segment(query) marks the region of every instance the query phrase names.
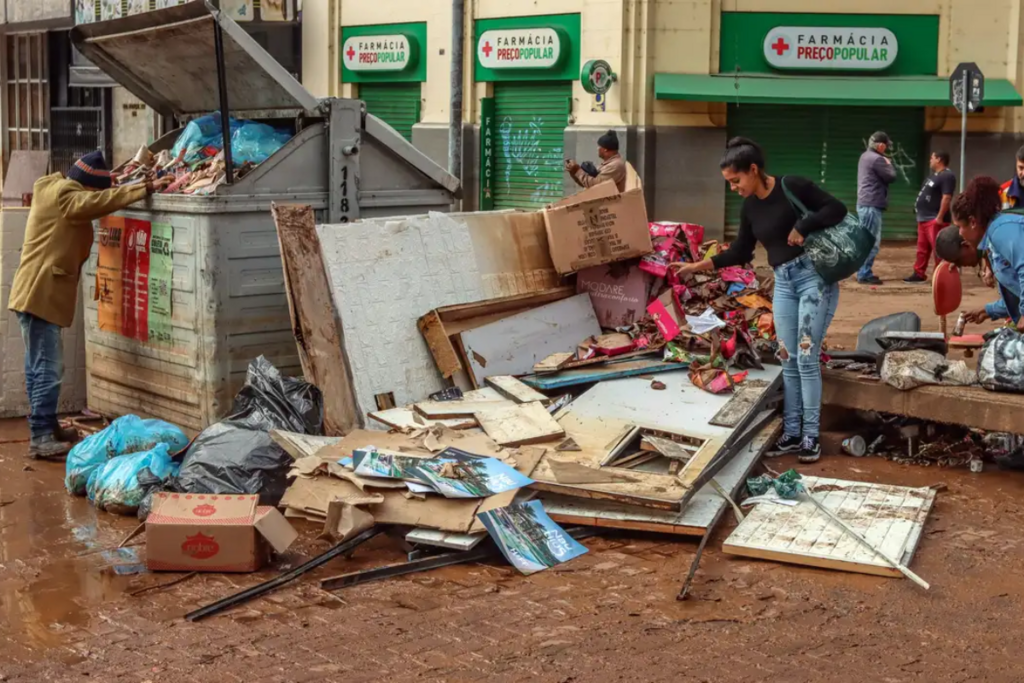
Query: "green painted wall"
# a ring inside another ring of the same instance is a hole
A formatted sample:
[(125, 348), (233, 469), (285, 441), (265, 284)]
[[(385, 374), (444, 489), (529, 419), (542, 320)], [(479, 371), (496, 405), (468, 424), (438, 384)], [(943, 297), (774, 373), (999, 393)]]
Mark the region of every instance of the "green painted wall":
[[(509, 81), (570, 81), (579, 79), (581, 70), (580, 51), (580, 14), (566, 14), (480, 20), (475, 21), (473, 48), (476, 82)], [(481, 34), (488, 30), (513, 29), (525, 29), (528, 28), (554, 28), (568, 44), (567, 54), (563, 55), (556, 67), (543, 69), (489, 69), (481, 65), (478, 55), (477, 46)]]
[(425, 22), (340, 27), (341, 39), (338, 46), (342, 46), (348, 38), (357, 37), (402, 34), (409, 40), (411, 53), (409, 65), (401, 71), (352, 71), (345, 67), (343, 55), (339, 53), (339, 60), (342, 82), (355, 83), (381, 83), (424, 82), (426, 78), (426, 61), (424, 52), (427, 40), (427, 26)]
[(738, 70), (744, 73), (784, 73), (788, 74), (811, 73), (836, 75), (840, 72), (778, 70), (768, 64), (763, 55), (763, 42), (769, 31), (780, 26), (861, 27), (890, 29), (898, 40), (898, 55), (893, 65), (881, 72), (848, 72), (863, 77), (925, 75), (937, 75), (939, 35), (939, 16), (773, 13), (722, 12), (719, 72), (732, 73)]

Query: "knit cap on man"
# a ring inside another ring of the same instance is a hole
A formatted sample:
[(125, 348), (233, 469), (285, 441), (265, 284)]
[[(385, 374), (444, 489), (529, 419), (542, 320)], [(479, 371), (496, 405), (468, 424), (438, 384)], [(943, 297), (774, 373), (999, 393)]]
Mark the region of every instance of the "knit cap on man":
[(78, 159), (66, 174), (67, 178), (78, 182), (83, 186), (99, 190), (109, 189), (112, 185), (111, 177), (102, 151), (93, 151)]
[(616, 133), (614, 130), (610, 130), (598, 138), (598, 145), (603, 148), (612, 151), (619, 151), (619, 141)]

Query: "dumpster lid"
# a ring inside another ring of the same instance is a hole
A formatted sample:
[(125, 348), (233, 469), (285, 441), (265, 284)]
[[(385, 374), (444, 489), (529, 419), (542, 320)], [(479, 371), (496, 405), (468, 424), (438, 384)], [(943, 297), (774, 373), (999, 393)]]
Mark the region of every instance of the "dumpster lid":
[(71, 32), (72, 42), (90, 61), (155, 110), (164, 115), (200, 114), (219, 110), (214, 28), (219, 22), (223, 34), (229, 108), (232, 112), (286, 110), (316, 111), (319, 102), (242, 28), (206, 0), (196, 0), (186, 4), (96, 23), (78, 25)]

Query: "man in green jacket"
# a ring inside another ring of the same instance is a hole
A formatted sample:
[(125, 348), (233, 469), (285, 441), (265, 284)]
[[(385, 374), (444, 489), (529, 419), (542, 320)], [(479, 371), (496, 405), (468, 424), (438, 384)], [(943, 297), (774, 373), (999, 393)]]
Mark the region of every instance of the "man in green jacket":
[(34, 184), (33, 195), (20, 262), (11, 290), (9, 309), (17, 313), (25, 346), (25, 379), (30, 408), (29, 418), (30, 436), (29, 456), (33, 458), (61, 456), (69, 451), (75, 435), (59, 428), (57, 411), (63, 373), (62, 329), (72, 325), (76, 309), (80, 271), (90, 254), (93, 241), (93, 221), (123, 209), (165, 186), (169, 179), (114, 188), (102, 152), (88, 153), (77, 161), (67, 174), (56, 173), (42, 177)]

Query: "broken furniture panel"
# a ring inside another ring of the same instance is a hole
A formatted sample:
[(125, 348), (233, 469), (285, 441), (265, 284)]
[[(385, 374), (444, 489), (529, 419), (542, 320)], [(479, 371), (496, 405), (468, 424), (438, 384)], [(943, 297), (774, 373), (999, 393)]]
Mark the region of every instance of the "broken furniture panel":
[[(550, 517), (561, 524), (575, 524), (692, 536), (704, 536), (729, 504), (709, 483), (696, 494), (682, 512), (661, 510), (600, 500), (589, 500), (577, 497), (546, 493), (540, 495)], [(715, 480), (727, 491), (735, 497), (745, 484), (746, 479), (762, 455), (773, 443), (781, 430), (781, 419), (776, 418), (758, 430), (753, 439), (715, 476)]]
[[(721, 468), (740, 451), (734, 442), (761, 410), (756, 404), (737, 428), (716, 427), (708, 423), (731, 398), (732, 394), (714, 395), (694, 387), (686, 372), (671, 372), (658, 376), (666, 385), (666, 391), (652, 391), (649, 379), (631, 378), (602, 382), (584, 393), (557, 415), (558, 422), (582, 450), (575, 452), (549, 451), (533, 473), (534, 488), (548, 492), (598, 500), (607, 500), (679, 512), (706, 482), (709, 474)], [(610, 459), (643, 430), (674, 435), (703, 444), (676, 474), (648, 472), (640, 468), (620, 468), (610, 464)], [(559, 481), (549, 464), (553, 460), (569, 461), (591, 467), (609, 469), (640, 480), (631, 482), (570, 485)], [(781, 383), (781, 367), (767, 366), (762, 370), (751, 370), (748, 379), (754, 387), (762, 387), (762, 400), (774, 395)]]
[(386, 410), (371, 412), (368, 417), (391, 428), (401, 431), (415, 430), (440, 425), (456, 430), (473, 428), (479, 426), (473, 418), (433, 419), (424, 417), (410, 407), (399, 407)]
[[(725, 542), (723, 549), (727, 554), (882, 576), (902, 577), (901, 572), (875, 553), (866, 548), (810, 501), (801, 498), (797, 504), (791, 506), (768, 503), (757, 504)], [(915, 488), (805, 476), (803, 482), (823, 506), (838, 516), (876, 548), (905, 565), (909, 565), (919, 542), (925, 521), (934, 503), (936, 491), (930, 488)]]
[(466, 373), (467, 364), (460, 348), (458, 336), (462, 332), (482, 326), (525, 311), (574, 296), (576, 291), (570, 287), (560, 287), (537, 292), (436, 308), (418, 319), (418, 327), (425, 340), (437, 366), (443, 377), (450, 378)]
[(547, 396), (531, 388), (512, 376), (499, 376), (488, 376), (486, 382), (504, 396), (518, 403), (540, 402), (545, 403), (549, 400)]
[(500, 445), (509, 447), (553, 441), (564, 435), (564, 430), (539, 401), (509, 406), (492, 407), (476, 413), (474, 417), (487, 435)]
[(571, 350), (584, 339), (602, 334), (588, 294), (582, 294), (525, 311), (463, 332), (459, 335), (473, 386), (480, 386), (486, 377), (496, 375), (523, 375), (531, 372), (534, 365), (556, 352)]

